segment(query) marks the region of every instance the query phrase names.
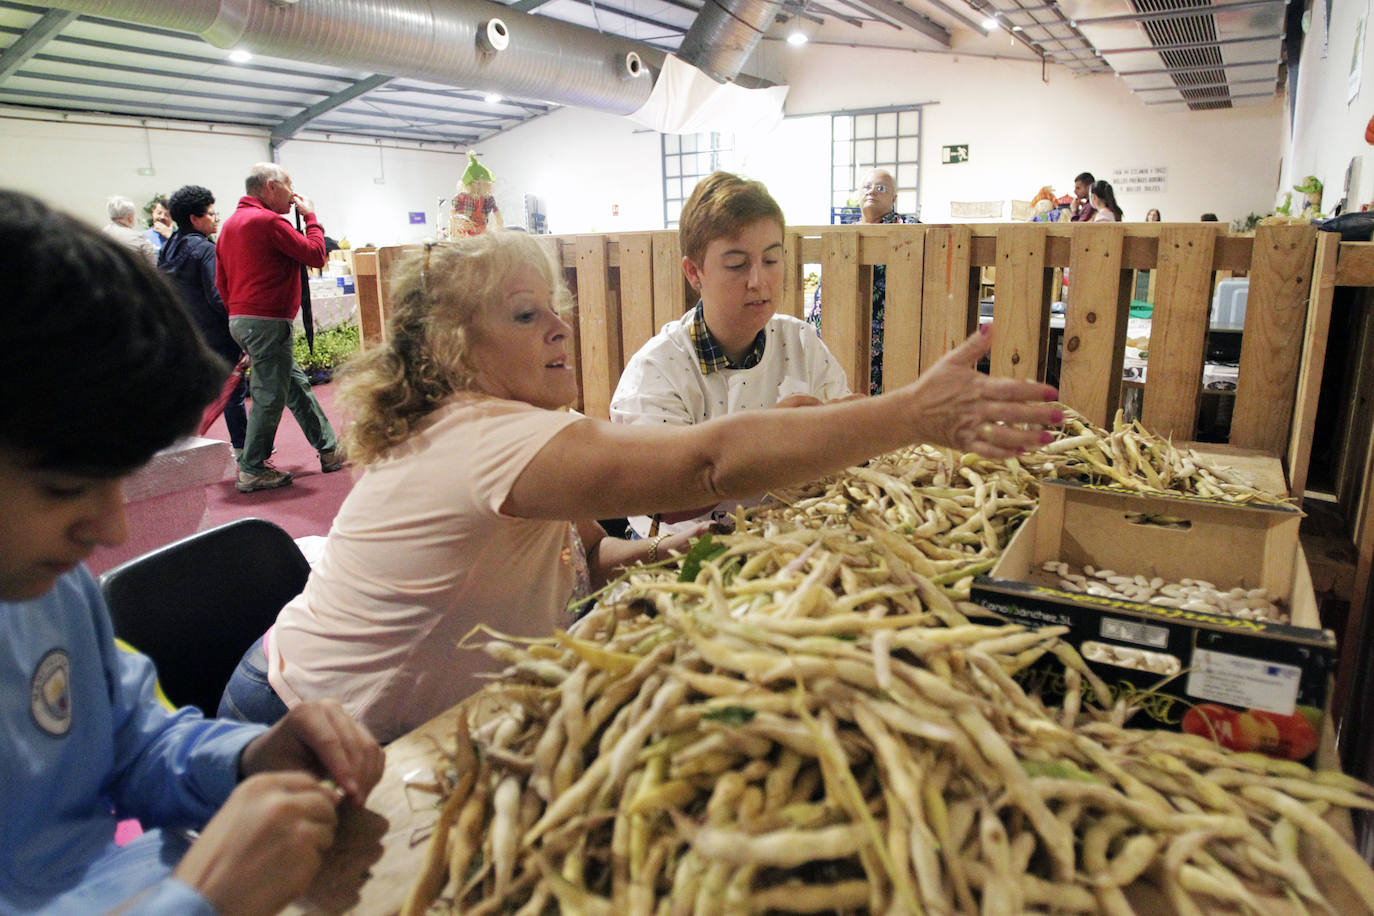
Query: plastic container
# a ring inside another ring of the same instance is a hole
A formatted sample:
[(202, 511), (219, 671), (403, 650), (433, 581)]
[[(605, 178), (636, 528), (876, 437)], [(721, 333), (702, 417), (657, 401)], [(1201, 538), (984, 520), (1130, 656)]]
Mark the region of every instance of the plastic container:
[(1219, 281), (1213, 299), (1209, 326), (1214, 329), (1242, 329), (1244, 325), (1249, 283), (1248, 278), (1232, 278)]

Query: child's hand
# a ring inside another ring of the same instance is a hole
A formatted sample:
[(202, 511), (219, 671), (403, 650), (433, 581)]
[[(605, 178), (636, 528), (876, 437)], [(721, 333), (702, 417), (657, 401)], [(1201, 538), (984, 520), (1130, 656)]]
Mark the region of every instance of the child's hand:
[(383, 772), (384, 757), (380, 747), (367, 730), (350, 717), (335, 700), (301, 703), (292, 708), (283, 719), (245, 748), (240, 759), (240, 773), (245, 776), (267, 771), (300, 770), (317, 777), (330, 777), (352, 802), (361, 807)]
[(307, 890), (335, 836), (337, 792), (310, 775), (299, 773), (260, 773), (238, 786), (173, 871), (174, 876), (203, 894), (222, 916), (253, 916), (276, 913)]

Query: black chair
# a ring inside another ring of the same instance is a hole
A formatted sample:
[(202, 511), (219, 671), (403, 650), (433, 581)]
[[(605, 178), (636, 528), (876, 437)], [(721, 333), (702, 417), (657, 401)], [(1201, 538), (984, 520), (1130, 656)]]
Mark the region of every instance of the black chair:
[(98, 581), (111, 613), (115, 634), (155, 661), (163, 691), (174, 704), (198, 706), (207, 716), (214, 716), (223, 690), (245, 651), (272, 625), (282, 607), (303, 590), (311, 568), (290, 535), (280, 527), (263, 519), (249, 517), (198, 533), (131, 560), (103, 574)]

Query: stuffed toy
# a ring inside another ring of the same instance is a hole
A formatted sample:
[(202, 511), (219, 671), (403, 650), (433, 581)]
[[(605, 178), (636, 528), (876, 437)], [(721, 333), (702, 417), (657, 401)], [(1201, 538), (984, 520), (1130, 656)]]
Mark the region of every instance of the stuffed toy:
[(1040, 201), (1050, 201), (1051, 209), (1054, 207), (1056, 199), (1054, 194), (1049, 186), (1044, 186), (1039, 191), (1030, 201), (1032, 210), (1036, 210)]
[(1302, 215), (1316, 217), (1320, 216), (1323, 191), (1323, 183), (1313, 175), (1309, 175), (1300, 184), (1292, 186), (1294, 190), (1305, 195), (1305, 201), (1302, 206)]
[(481, 234), (489, 228), (502, 229), (504, 224), (492, 192), (493, 173), (478, 161), (474, 153), (468, 152), (468, 166), (461, 177), (459, 193), (453, 198), (449, 229), (450, 237), (454, 238)]

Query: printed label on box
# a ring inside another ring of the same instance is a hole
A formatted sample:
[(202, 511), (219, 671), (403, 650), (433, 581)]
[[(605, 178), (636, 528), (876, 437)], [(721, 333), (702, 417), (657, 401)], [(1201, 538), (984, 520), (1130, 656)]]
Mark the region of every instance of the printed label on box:
[(1147, 646), (1162, 648), (1167, 647), (1169, 636), (1169, 629), (1159, 626), (1153, 626), (1139, 622), (1107, 617), (1103, 617), (1100, 622), (1100, 635), (1105, 638)]
[(1302, 670), (1295, 666), (1207, 650), (1197, 649), (1194, 653), (1186, 690), (1189, 695), (1203, 699), (1283, 715), (1291, 715), (1295, 711)]

